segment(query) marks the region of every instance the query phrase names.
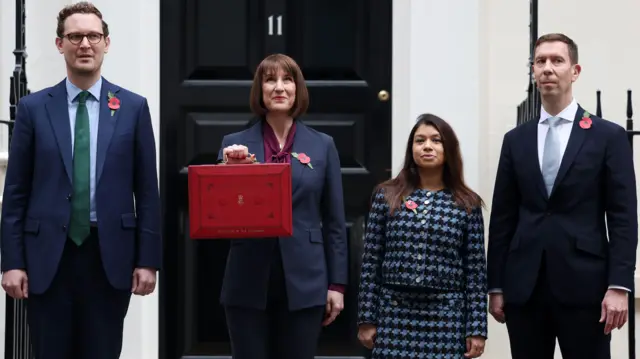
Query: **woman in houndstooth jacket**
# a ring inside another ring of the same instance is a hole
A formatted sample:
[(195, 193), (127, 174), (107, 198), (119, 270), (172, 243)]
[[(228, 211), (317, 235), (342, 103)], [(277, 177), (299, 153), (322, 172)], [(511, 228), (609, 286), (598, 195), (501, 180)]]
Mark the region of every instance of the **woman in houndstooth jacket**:
[(420, 116), (408, 139), (404, 167), (398, 176), (380, 185), (375, 191), (366, 229), (358, 308), (359, 340), (372, 351), (372, 359), (429, 358), (447, 359), (476, 358), (482, 354), (487, 334), (486, 265), (484, 243), (484, 231), (481, 198), (464, 184), (463, 169), (458, 140), (452, 128), (443, 120), (434, 115), (426, 114)]

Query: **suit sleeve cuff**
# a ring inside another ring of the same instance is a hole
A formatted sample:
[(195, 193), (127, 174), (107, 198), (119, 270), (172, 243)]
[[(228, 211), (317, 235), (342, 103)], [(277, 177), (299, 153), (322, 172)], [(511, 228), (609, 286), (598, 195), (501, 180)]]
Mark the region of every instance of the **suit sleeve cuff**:
[(611, 285), (607, 288), (610, 289), (618, 289), (623, 290), (629, 292), (631, 292), (631, 290), (625, 287), (621, 286), (614, 285)]

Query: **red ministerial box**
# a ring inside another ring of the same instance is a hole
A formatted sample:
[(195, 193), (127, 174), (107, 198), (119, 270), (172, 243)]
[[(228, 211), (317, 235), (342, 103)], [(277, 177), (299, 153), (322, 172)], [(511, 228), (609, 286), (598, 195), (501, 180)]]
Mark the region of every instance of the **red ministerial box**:
[(190, 231), (190, 238), (195, 239), (232, 238), (250, 238), (288, 236), (292, 236), (292, 212), (291, 169), (290, 164), (248, 164), (244, 165), (200, 165), (188, 167), (188, 180)]

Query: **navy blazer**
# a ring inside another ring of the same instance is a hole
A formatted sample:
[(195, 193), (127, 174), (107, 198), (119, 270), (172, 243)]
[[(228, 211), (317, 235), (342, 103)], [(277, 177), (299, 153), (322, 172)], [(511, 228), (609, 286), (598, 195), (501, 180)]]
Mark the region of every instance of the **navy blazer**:
[(488, 257), (488, 289), (502, 289), (506, 302), (521, 304), (527, 301), (535, 287), (543, 252), (545, 253), (550, 287), (556, 299), (570, 305), (600, 305), (608, 286), (620, 286), (632, 289), (634, 285), (634, 275), (638, 235), (636, 183), (632, 151), (626, 132), (621, 126), (591, 115), (592, 125), (588, 130), (578, 126), (585, 109), (578, 107), (568, 143), (550, 197), (546, 192), (539, 163), (537, 138), (538, 120), (530, 121), (508, 132), (504, 137), (495, 186), (489, 230)]
[[(47, 88), (24, 97), (19, 102), (10, 150), (2, 206), (0, 250), (1, 270), (26, 269), (29, 277), (29, 291), (37, 294), (43, 293), (49, 286), (56, 272), (67, 238), (67, 229), (71, 214), (72, 174), (72, 143), (65, 80), (53, 87)], [(100, 246), (103, 264), (109, 282), (116, 288), (125, 290), (131, 288), (134, 267), (161, 268), (160, 205), (157, 176), (156, 149), (149, 108), (145, 98), (103, 80), (101, 92), (96, 168), (96, 181), (95, 198)], [(112, 116), (107, 104), (107, 91), (114, 93), (120, 100), (120, 108)]]
[[(292, 194), (293, 236), (280, 238), (277, 242), (280, 247), (290, 310), (325, 305), (329, 284), (348, 284), (348, 253), (340, 160), (333, 139), (329, 136), (297, 122), (292, 152), (304, 153), (310, 157), (313, 170), (292, 157), (291, 161), (292, 175)], [(260, 309), (266, 309), (269, 274), (274, 242), (263, 239), (233, 239), (231, 245), (222, 286), (221, 302), (226, 305), (242, 306)], [(265, 163), (262, 126), (266, 122), (261, 121), (246, 130), (227, 135), (223, 138), (218, 160), (222, 160), (222, 150), (226, 147), (235, 144), (247, 146), (250, 153), (254, 153), (258, 162)]]

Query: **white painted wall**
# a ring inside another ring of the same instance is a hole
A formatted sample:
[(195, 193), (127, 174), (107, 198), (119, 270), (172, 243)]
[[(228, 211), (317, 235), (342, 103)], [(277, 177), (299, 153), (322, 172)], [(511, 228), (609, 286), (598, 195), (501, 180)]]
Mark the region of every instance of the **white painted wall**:
[[(438, 0), (394, 0), (393, 81), (391, 94), (393, 101), (393, 168), (397, 171), (401, 166), (404, 142), (416, 118), (422, 112), (433, 112), (451, 123), (460, 138), (467, 182), (484, 197), (489, 209), (502, 136), (515, 125), (516, 106), (524, 99), (527, 78), (529, 2), (506, 0), (468, 0), (463, 8)], [(614, 2), (561, 0), (540, 0), (539, 32), (565, 32), (579, 44), (583, 74), (576, 85), (575, 95), (581, 104), (595, 111), (595, 89), (603, 90), (604, 115), (608, 119), (624, 125), (626, 88), (638, 90), (636, 113), (640, 113), (640, 71), (634, 63), (640, 56), (640, 43), (632, 41), (632, 34), (640, 33), (640, 25), (633, 16), (640, 13), (640, 3), (636, 0), (619, 0)], [(112, 47), (105, 60), (104, 73), (107, 79), (148, 97), (158, 141), (159, 107), (159, 4), (157, 0), (95, 0), (111, 27)], [(27, 2), (27, 30), (29, 87), (33, 91), (55, 84), (64, 77), (64, 64), (54, 45), (55, 18), (60, 8), (73, 0), (33, 0)], [(133, 299), (126, 323), (123, 359), (154, 359), (158, 357), (158, 299), (155, 295)], [(8, 118), (8, 79), (13, 68), (14, 30), (14, 0), (0, 0), (0, 118)], [(510, 359), (508, 339), (505, 328), (490, 319), (490, 338), (483, 358)], [(625, 358), (627, 351), (627, 328), (613, 334), (613, 358)], [(6, 149), (6, 131), (0, 127), (0, 152)], [(4, 297), (0, 294), (0, 324), (4, 319)], [(4, 327), (0, 325), (0, 351), (4, 349)], [(640, 322), (640, 309), (636, 314), (636, 321)]]
[(480, 43), (478, 33), (480, 22), (479, 12), (481, 0), (466, 0), (464, 7), (454, 1), (422, 0), (402, 0), (393, 2), (393, 70), (392, 97), (393, 134), (392, 165), (395, 175), (402, 165), (407, 136), (419, 115), (426, 112), (433, 113), (449, 121), (459, 136), (467, 173), (467, 180), (472, 188), (479, 188), (479, 155), (480, 137), (476, 134), (481, 129), (479, 118), (481, 99), (480, 94), (482, 65), (478, 61), (480, 54)]

